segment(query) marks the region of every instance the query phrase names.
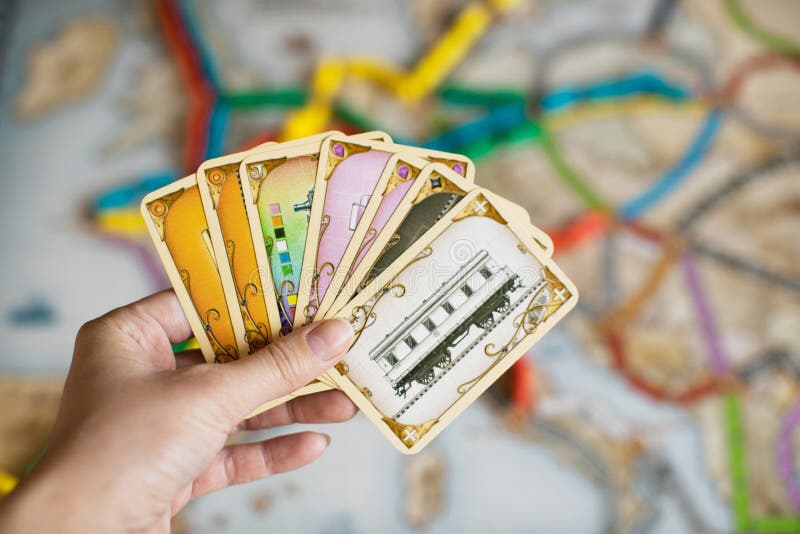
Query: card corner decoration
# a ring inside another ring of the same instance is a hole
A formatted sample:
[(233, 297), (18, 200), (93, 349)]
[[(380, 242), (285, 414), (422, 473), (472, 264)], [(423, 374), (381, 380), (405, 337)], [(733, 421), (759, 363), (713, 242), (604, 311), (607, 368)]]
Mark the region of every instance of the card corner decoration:
[(335, 137), (328, 140), (325, 174), (325, 180), (329, 180), (337, 166), (349, 157), (353, 155), (371, 150), (371, 147), (367, 144), (349, 142)]
[(437, 169), (432, 169), (429, 174), (423, 185), (411, 203), (413, 206), (434, 194), (439, 193), (447, 193), (461, 195), (465, 195), (467, 192), (452, 181)]
[(258, 202), (260, 189), (263, 182), (270, 173), (288, 160), (288, 156), (284, 156), (275, 158), (259, 159), (252, 161), (243, 160), (242, 164), (245, 168), (247, 178), (254, 204)]
[(477, 216), (486, 217), (494, 220), (503, 225), (507, 225), (508, 221), (503, 217), (487, 197), (481, 191), (474, 196), (467, 206), (453, 216), (451, 221), (456, 222), (472, 216)]
[(170, 208), (174, 203), (184, 192), (186, 188), (181, 188), (161, 196), (148, 201), (145, 197), (143, 203), (162, 242), (164, 241), (165, 237), (164, 223)]
[(380, 420), (399, 441), (405, 449), (400, 449), (403, 453), (418, 452), (411, 449), (419, 448), (419, 444), (424, 436), (440, 421), (438, 417), (420, 424), (403, 424), (383, 416)]
[(343, 361), (338, 362), (334, 367), (338, 373), (342, 376), (346, 376), (349, 372), (349, 367), (347, 363)]
[(422, 173), (420, 168), (406, 161), (401, 157), (397, 157), (394, 163), (394, 166), (383, 193), (385, 195), (396, 188), (399, 185), (414, 180)]
[(455, 173), (471, 182), (474, 180), (474, 163), (466, 157), (464, 160), (455, 159), (435, 152), (427, 158), (433, 163), (438, 163), (444, 165)]
[(201, 173), (204, 178), (204, 180), (207, 185), (209, 194), (212, 202), (212, 206), (215, 211), (218, 208), (221, 191), (226, 181), (230, 178), (233, 173), (238, 173), (239, 164), (230, 164), (230, 163), (201, 169)]

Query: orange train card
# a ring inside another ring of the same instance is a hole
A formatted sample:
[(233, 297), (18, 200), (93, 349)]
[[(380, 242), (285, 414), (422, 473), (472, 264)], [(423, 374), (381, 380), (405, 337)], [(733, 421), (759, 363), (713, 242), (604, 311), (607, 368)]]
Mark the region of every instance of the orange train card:
[[(207, 362), (225, 363), (245, 355), (238, 348), (235, 324), (239, 316), (230, 312), (208, 231), (207, 223), (195, 177), (191, 175), (175, 182), (146, 196), (142, 203), (142, 212), (155, 246), (204, 356)], [(262, 404), (250, 416), (260, 413), (300, 395), (330, 389), (329, 385), (317, 381), (296, 392)], [(240, 332), (244, 328), (240, 322)]]
[(143, 216), (160, 258), (207, 361), (225, 362), (240, 358), (234, 321), (242, 319), (230, 314), (210, 239), (203, 206), (194, 175), (190, 175), (145, 196), (141, 206)]
[(229, 312), (241, 315), (243, 329), (238, 338), (240, 352), (251, 353), (269, 343), (277, 333), (278, 313), (268, 274), (259, 271), (250, 226), (245, 209), (239, 177), (239, 165), (249, 152), (243, 152), (205, 161), (197, 170), (197, 181), (207, 220), (211, 242), (227, 299), (234, 306)]

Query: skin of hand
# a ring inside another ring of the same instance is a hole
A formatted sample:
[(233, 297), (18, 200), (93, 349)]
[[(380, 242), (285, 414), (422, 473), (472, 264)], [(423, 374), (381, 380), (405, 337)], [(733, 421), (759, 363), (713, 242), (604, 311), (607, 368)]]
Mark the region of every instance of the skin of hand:
[(244, 483), (301, 467), (319, 458), (331, 439), (317, 432), (300, 432), (253, 443), (226, 445), (227, 438), (236, 431), (261, 429), (294, 423), (323, 423), (349, 420), (357, 409), (343, 393), (333, 390), (297, 398), (249, 419), (245, 418), (261, 404), (291, 392), (310, 382), (339, 361), (353, 340), (351, 325), (340, 319), (318, 322), (297, 330), (249, 356), (223, 365), (205, 365), (199, 352), (174, 355), (170, 345), (191, 338), (191, 329), (173, 292), (165, 291), (118, 309), (85, 324), (79, 332), (58, 415), (47, 451), (33, 470), (8, 497), (0, 501), (0, 532), (92, 532), (169, 531), (169, 519), (191, 499), (234, 484)]

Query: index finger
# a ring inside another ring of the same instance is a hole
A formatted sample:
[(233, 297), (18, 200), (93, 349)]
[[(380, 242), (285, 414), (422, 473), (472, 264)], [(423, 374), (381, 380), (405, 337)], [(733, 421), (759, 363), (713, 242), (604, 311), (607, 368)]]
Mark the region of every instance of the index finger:
[(172, 344), (184, 342), (191, 338), (193, 334), (189, 323), (175, 293), (171, 288), (146, 297), (127, 306), (133, 311), (142, 314), (145, 319), (150, 322), (152, 326), (158, 326)]

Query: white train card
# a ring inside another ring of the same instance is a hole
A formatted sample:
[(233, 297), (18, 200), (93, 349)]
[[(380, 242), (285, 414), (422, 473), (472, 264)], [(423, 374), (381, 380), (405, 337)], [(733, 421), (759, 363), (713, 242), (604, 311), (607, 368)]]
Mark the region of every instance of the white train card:
[(578, 296), (575, 286), (550, 258), (549, 250), (533, 237), (542, 233), (528, 222), (522, 211), (476, 187), (336, 315), (348, 319), (357, 334), (348, 354), (329, 374), (401, 453), (412, 454), (421, 450), (576, 304)]

